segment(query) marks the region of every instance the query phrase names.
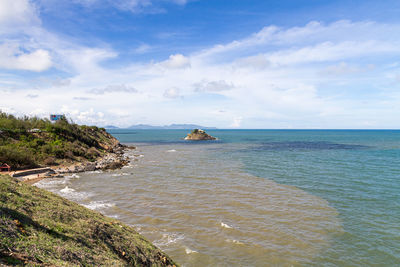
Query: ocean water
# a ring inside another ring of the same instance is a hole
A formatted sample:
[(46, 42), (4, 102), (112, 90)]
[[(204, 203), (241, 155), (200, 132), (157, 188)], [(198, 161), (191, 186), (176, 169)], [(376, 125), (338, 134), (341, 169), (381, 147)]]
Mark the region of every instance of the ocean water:
[(36, 185), (47, 189), (133, 226), (148, 239), (165, 251), (183, 266), (400, 266), (400, 131), (314, 130), (212, 130), (206, 131), (220, 140), (193, 142), (181, 140), (188, 132), (184, 130), (109, 130), (123, 143), (135, 145), (138, 149), (127, 152), (132, 161), (130, 165), (116, 171), (83, 173), (59, 179), (42, 180)]

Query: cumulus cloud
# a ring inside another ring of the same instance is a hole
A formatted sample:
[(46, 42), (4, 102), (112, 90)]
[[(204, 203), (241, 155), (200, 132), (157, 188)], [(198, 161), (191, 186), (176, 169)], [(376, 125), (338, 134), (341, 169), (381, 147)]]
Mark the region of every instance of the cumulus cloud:
[(225, 81), (224, 80), (214, 81), (209, 82), (204, 80), (204, 81), (197, 83), (196, 83), (193, 85), (195, 89), (196, 92), (217, 92), (226, 91), (230, 90), (234, 88), (234, 86), (232, 83), (228, 83)]
[(39, 72), (49, 69), (52, 65), (51, 57), (49, 51), (39, 49), (29, 52), (25, 52), (20, 49), (15, 45), (10, 45), (4, 44), (0, 46), (0, 68), (11, 69), (27, 70)]
[[(15, 28), (27, 25), (39, 24), (40, 23), (35, 6), (28, 0), (2, 0), (0, 3), (0, 31), (16, 30)], [(9, 27), (13, 27), (14, 29), (6, 29)]]
[(133, 87), (125, 85), (126, 84), (122, 84), (118, 85), (109, 85), (103, 88), (94, 88), (86, 92), (88, 93), (98, 95), (102, 95), (108, 93), (138, 93), (138, 90)]
[(234, 128), (239, 128), (241, 125), (243, 119), (240, 115), (239, 117), (235, 117), (233, 120), (232, 124), (230, 126)]
[[(40, 97), (34, 101), (26, 97), (32, 88), (27, 80), (0, 75), (0, 84), (5, 89), (5, 97), (10, 100), (2, 105), (10, 110), (30, 111), (39, 108), (48, 112), (59, 112), (59, 105), (66, 99), (74, 99), (70, 105), (69, 113), (73, 119), (83, 123), (104, 122), (110, 125), (114, 120), (131, 126), (138, 118), (149, 124), (159, 124), (178, 123), (190, 120), (199, 124), (223, 127), (319, 128), (352, 127), (368, 127), (358, 123), (364, 121), (377, 121), (376, 127), (393, 126), (396, 117), (400, 116), (399, 101), (399, 84), (394, 82), (399, 78), (398, 64), (388, 67), (400, 54), (400, 38), (392, 33), (400, 31), (400, 25), (394, 24), (389, 25), (370, 22), (356, 22), (343, 21), (328, 24), (313, 22), (303, 26), (287, 28), (268, 26), (246, 38), (215, 46), (185, 55), (179, 53), (170, 56), (167, 60), (156, 62), (152, 61), (141, 63), (133, 62), (117, 66), (118, 52), (106, 45), (100, 47), (80, 45), (47, 33), (33, 36), (32, 46), (25, 42), (19, 54), (31, 54), (40, 49), (49, 51), (54, 67), (64, 72), (58, 77), (65, 77), (65, 72), (69, 75), (65, 83), (68, 87), (61, 96), (58, 92), (57, 84), (49, 82), (39, 88)], [(367, 101), (354, 97), (356, 91), (373, 87), (370, 91), (371, 99)], [(93, 102), (82, 102), (89, 99), (84, 92), (92, 96), (125, 93), (124, 97), (98, 97)], [(357, 75), (369, 71), (360, 79), (350, 79), (346, 74)], [(107, 59), (113, 59), (113, 68), (107, 68)], [(181, 110), (196, 110), (190, 114)], [(92, 110), (87, 108), (88, 103), (94, 106)], [(16, 58), (18, 53), (12, 52), (12, 57)], [(177, 102), (169, 99), (182, 99)], [(97, 113), (102, 110), (103, 117)], [(20, 90), (8, 89), (16, 87)]]
[(181, 91), (177, 88), (170, 88), (165, 90), (163, 95), (165, 98), (169, 98), (173, 99), (181, 97), (180, 92)]
[(181, 54), (176, 54), (174, 55), (170, 55), (169, 59), (165, 61), (161, 62), (161, 66), (168, 68), (176, 69), (187, 68), (191, 66), (190, 59), (186, 57)]
[(105, 120), (104, 119), (104, 113), (99, 111), (97, 111), (93, 108), (91, 108), (87, 110), (73, 109), (67, 105), (63, 105), (60, 111), (68, 117), (70, 118), (74, 118), (75, 122), (80, 123), (84, 123), (94, 125), (104, 124)]

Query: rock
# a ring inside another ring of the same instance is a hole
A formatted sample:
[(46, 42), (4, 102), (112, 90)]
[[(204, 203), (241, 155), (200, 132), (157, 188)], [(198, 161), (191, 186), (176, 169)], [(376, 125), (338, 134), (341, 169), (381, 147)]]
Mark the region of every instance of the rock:
[(194, 129), (183, 139), (188, 140), (216, 140), (217, 138), (212, 136), (208, 134), (203, 130), (199, 129)]
[(83, 168), (84, 173), (85, 172), (90, 171), (95, 171), (96, 169), (96, 163), (87, 163)]
[(58, 175), (66, 173), (72, 173), (87, 172), (91, 171), (100, 170), (115, 169), (120, 168), (128, 164), (130, 160), (128, 156), (124, 154), (125, 149), (135, 149), (132, 147), (128, 147), (119, 143), (113, 147), (109, 147), (109, 153), (99, 158), (94, 162), (84, 162), (75, 165), (54, 169), (55, 173)]

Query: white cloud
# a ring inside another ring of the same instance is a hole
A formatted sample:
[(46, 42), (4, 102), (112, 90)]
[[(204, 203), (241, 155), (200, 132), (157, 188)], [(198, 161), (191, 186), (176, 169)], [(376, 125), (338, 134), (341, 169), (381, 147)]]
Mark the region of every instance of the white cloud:
[(209, 82), (205, 80), (201, 81), (203, 82), (196, 83), (193, 85), (195, 89), (196, 92), (218, 92), (230, 90), (234, 88), (234, 85), (231, 83), (227, 83), (227, 82), (223, 80), (217, 81), (213, 81)]
[(152, 5), (152, 1), (148, 0), (114, 0), (110, 1), (112, 4), (113, 5), (119, 9), (123, 10), (127, 10), (133, 12), (139, 12), (143, 11), (143, 9)]
[[(161, 125), (186, 122), (223, 127), (286, 128), (357, 128), (370, 127), (360, 122), (375, 121), (374, 127), (390, 127), (400, 114), (398, 93), (400, 84), (395, 82), (398, 66), (387, 67), (400, 55), (400, 37), (393, 35), (400, 27), (394, 24), (388, 25), (370, 22), (341, 22), (326, 24), (313, 22), (302, 27), (284, 28), (270, 26), (245, 38), (186, 55), (174, 54), (165, 61), (140, 63), (132, 62), (116, 68), (119, 53), (105, 44), (95, 47), (82, 45), (43, 30), (33, 32), (30, 39), (16, 40), (13, 52), (0, 54), (14, 59), (23, 54), (29, 55), (39, 50), (48, 51), (54, 68), (62, 71), (60, 83), (68, 87), (60, 88), (59, 84), (50, 82), (32, 85), (31, 81), (19, 76), (0, 76), (0, 87), (9, 101), (1, 106), (28, 114), (33, 110), (40, 110), (49, 113), (60, 112), (60, 103), (73, 99), (67, 109), (69, 115), (78, 122), (115, 124), (125, 126), (138, 122)], [(369, 92), (368, 101), (361, 100), (358, 92), (364, 89)], [(37, 96), (34, 101), (25, 96), (32, 93), (32, 88)], [(113, 59), (113, 68), (108, 68), (106, 62)], [(212, 92), (207, 95), (199, 92)], [(176, 102), (169, 99), (181, 99)], [(358, 77), (364, 72), (364, 77)]]
[(73, 100), (84, 101), (94, 100), (92, 99), (94, 98), (85, 97), (73, 97)]
[(149, 52), (151, 50), (151, 46), (150, 46), (146, 44), (143, 44), (141, 45), (134, 50), (135, 53), (139, 54), (143, 54)]
[(84, 123), (92, 125), (104, 125), (105, 122), (104, 117), (104, 113), (99, 111), (97, 111), (93, 108), (88, 108), (90, 109), (86, 110), (73, 109), (67, 105), (63, 105), (61, 109), (61, 113), (66, 115), (69, 118), (73, 118), (74, 122), (79, 123)]
[(177, 88), (169, 88), (171, 89), (166, 89), (164, 92), (163, 96), (166, 98), (170, 98), (172, 99), (181, 97), (180, 92), (181, 91)]
[(52, 85), (56, 87), (58, 87), (69, 86), (71, 83), (71, 79), (64, 79), (58, 78), (60, 79), (57, 79), (53, 81), (52, 80)]
[(138, 93), (138, 90), (133, 87), (125, 85), (126, 84), (121, 84), (119, 85), (109, 85), (103, 88), (95, 88), (88, 91), (86, 92), (88, 93), (98, 95), (102, 95), (106, 93)]
[(34, 94), (28, 94), (25, 96), (32, 99), (35, 98), (36, 98), (40, 95)]
[(176, 54), (174, 55), (170, 55), (169, 59), (165, 61), (161, 62), (161, 64), (160, 65), (166, 68), (178, 69), (183, 68), (187, 68), (191, 66), (190, 59), (186, 57), (181, 54)]
[(261, 54), (256, 55), (247, 57), (241, 58), (237, 60), (236, 61), (237, 66), (242, 67), (248, 67), (258, 69), (263, 69), (269, 67), (271, 64), (272, 63), (268, 61), (265, 55)]
[(282, 65), (297, 64), (313, 62), (323, 62), (340, 60), (346, 58), (356, 58), (367, 54), (370, 56), (379, 54), (380, 55), (392, 53), (400, 53), (400, 48), (395, 44), (385, 42), (371, 41), (373, 40), (365, 42), (357, 42), (349, 41), (337, 43), (325, 42), (312, 46), (308, 46), (297, 49), (292, 49), (275, 52), (266, 55), (268, 61), (275, 65)]
[[(156, 13), (167, 12), (160, 6), (160, 1), (154, 0), (73, 0), (74, 3), (80, 4), (86, 7), (102, 5), (106, 5), (124, 11), (128, 11), (134, 13)], [(179, 5), (184, 5), (189, 1), (185, 0), (164, 0), (164, 2), (168, 2)]]
[(27, 70), (39, 72), (49, 69), (52, 65), (51, 57), (49, 52), (42, 49), (38, 49), (34, 51), (30, 52), (24, 52), (16, 46), (4, 44), (0, 46), (0, 68), (13, 69)]
[(12, 27), (14, 28), (26, 25), (38, 24), (40, 21), (37, 15), (35, 6), (28, 0), (0, 0), (0, 30), (6, 30), (7, 27)]
[(230, 126), (234, 128), (239, 128), (241, 125), (243, 118), (241, 117), (235, 117), (233, 120), (232, 124)]

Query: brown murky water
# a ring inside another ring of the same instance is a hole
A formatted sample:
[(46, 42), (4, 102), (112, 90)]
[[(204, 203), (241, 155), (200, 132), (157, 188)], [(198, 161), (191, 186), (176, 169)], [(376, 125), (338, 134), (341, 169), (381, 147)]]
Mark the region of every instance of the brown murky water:
[(64, 179), (44, 180), (35, 185), (57, 193), (133, 226), (148, 239), (165, 251), (181, 265), (187, 266), (288, 266), (305, 264), (329, 246), (332, 236), (342, 231), (337, 212), (328, 205), (327, 201), (294, 187), (278, 184), (268, 179), (255, 177), (244, 172), (240, 163), (231, 158), (216, 157), (214, 151), (224, 144), (215, 144), (206, 146), (174, 144), (175, 145), (144, 145), (137, 151), (130, 151), (132, 158), (134, 154), (141, 154), (128, 167), (112, 172), (97, 172), (74, 175)]

